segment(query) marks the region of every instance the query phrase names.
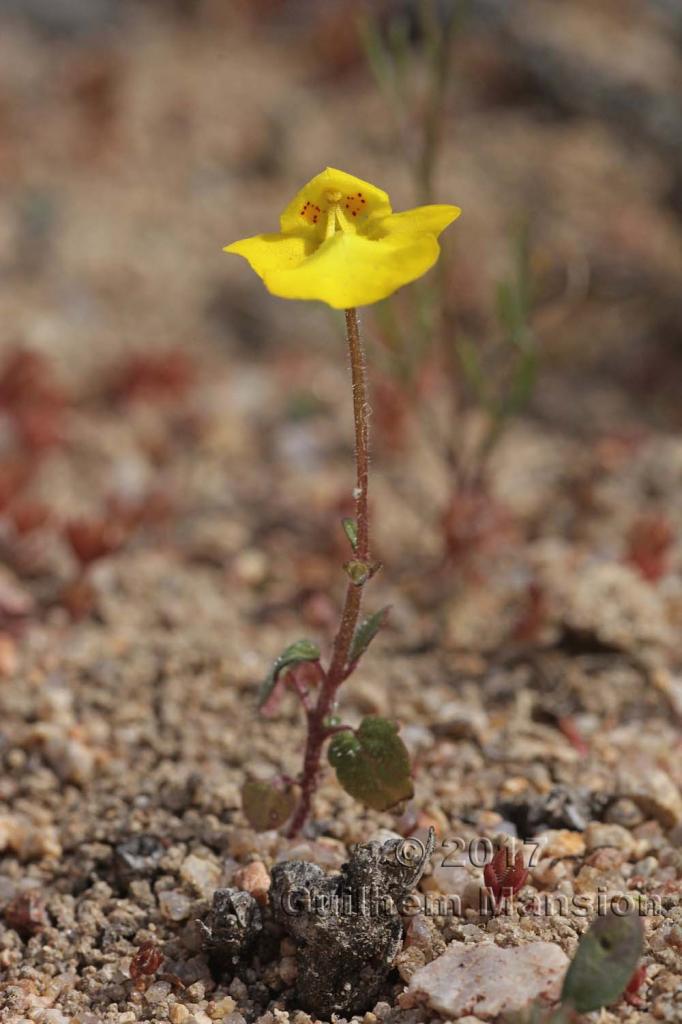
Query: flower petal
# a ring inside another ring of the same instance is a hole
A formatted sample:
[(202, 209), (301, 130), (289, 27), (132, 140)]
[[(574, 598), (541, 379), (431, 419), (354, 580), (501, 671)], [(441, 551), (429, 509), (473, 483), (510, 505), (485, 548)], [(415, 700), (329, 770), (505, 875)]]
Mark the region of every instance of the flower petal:
[(330, 205), (328, 194), (340, 193), (342, 199), (340, 203), (342, 208), (349, 202), (348, 219), (362, 231), (362, 225), (377, 217), (384, 218), (392, 212), (388, 195), (376, 186), (343, 171), (328, 167), (305, 185), (288, 205), (281, 215), (280, 224), (282, 233), (302, 233), (320, 241), (324, 239), (327, 215)]
[(266, 273), (279, 270), (290, 270), (300, 264), (313, 248), (312, 241), (299, 235), (285, 235), (274, 233), (258, 235), (237, 241), (225, 247), (222, 251), (236, 254), (245, 258), (256, 273), (264, 279)]
[(397, 231), (379, 241), (339, 231), (295, 268), (286, 270), (274, 269), (263, 276), (267, 289), (274, 294), (285, 298), (323, 301), (334, 308), (343, 309), (370, 304), (382, 300), (404, 285), (424, 274), (437, 260), (440, 248), (433, 234), (414, 235)]
[(451, 205), (440, 204), (419, 207), (398, 213), (393, 213), (371, 225), (368, 231), (368, 236), (380, 238), (396, 232), (428, 233), (438, 237), (445, 228), (460, 216), (461, 208)]

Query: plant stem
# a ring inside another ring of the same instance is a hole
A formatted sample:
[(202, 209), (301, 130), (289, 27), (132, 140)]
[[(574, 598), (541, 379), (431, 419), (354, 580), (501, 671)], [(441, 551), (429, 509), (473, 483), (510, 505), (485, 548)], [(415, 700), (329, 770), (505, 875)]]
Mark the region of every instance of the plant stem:
[[(322, 749), (325, 741), (336, 729), (325, 724), (335, 705), (337, 690), (346, 677), (351, 646), (359, 618), (364, 582), (357, 584), (350, 581), (347, 586), (341, 619), (334, 642), (331, 661), (321, 686), (316, 705), (307, 712), (308, 729), (301, 780), (301, 797), (288, 830), (289, 838), (297, 835), (307, 820), (318, 779)], [(350, 358), (355, 431), (356, 486), (354, 492), (357, 530), (356, 559), (370, 565), (368, 496), (369, 466), (369, 419), (370, 413), (364, 352), (360, 333), (357, 309), (345, 310), (346, 332)]]

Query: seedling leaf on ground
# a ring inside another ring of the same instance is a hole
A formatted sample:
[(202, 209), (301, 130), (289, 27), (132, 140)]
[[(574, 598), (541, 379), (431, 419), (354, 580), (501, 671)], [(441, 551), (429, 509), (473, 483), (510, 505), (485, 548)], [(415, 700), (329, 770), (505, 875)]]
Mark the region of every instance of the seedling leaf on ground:
[(561, 997), (562, 1003), (569, 1004), (580, 1013), (587, 1013), (612, 1004), (624, 993), (635, 971), (643, 949), (643, 927), (641, 919), (634, 913), (619, 917), (612, 912), (605, 916), (596, 918), (582, 937), (564, 980)]
[(413, 786), (410, 774), (410, 763), (407, 749), (399, 736), (396, 724), (381, 717), (370, 716), (364, 719), (356, 731), (347, 730), (336, 734), (329, 745), (328, 758), (335, 770), (340, 784), (350, 795), (372, 809), (384, 811), (413, 796)]
[(254, 780), (247, 780), (244, 784), (242, 791), (242, 807), (249, 824), (258, 832), (279, 828), (290, 818), (296, 805), (297, 798), (293, 787), (278, 787), (273, 783)]

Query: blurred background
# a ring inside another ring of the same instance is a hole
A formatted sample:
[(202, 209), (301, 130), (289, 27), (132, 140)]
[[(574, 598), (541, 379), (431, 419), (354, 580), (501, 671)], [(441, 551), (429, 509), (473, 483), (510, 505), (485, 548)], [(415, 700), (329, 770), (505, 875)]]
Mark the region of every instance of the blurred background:
[[(465, 214), (451, 234), (448, 290), (453, 321), (479, 340), (491, 334), (495, 283), (508, 269), (510, 235), (523, 220), (529, 222), (545, 385), (535, 395), (538, 410), (581, 429), (587, 409), (602, 426), (624, 416), (676, 427), (682, 311), (680, 305), (682, 186), (682, 13), (674, 0), (565, 0), (560, 4), (490, 0), (325, 0), (0, 0), (0, 58), (2, 343), (35, 347), (84, 377), (122, 348), (180, 347), (190, 354), (206, 349), (226, 360), (252, 359), (302, 340), (295, 322), (303, 313), (267, 298), (246, 269), (219, 253), (226, 241), (272, 227), (292, 192), (325, 165), (339, 166), (388, 190), (397, 209), (429, 199), (459, 203)], [(433, 41), (426, 29), (451, 40), (438, 96), (428, 185), (419, 166), (433, 113)], [(323, 319), (304, 344), (317, 344), (329, 326)]]
[[(682, 366), (682, 10), (674, 0), (522, 0), (324, 0), (0, 0), (0, 305), (2, 436), (0, 499), (14, 536), (46, 522), (54, 503), (62, 523), (75, 517), (153, 516), (197, 490), (194, 510), (225, 512), (229, 476), (245, 471), (236, 506), (283, 501), (278, 516), (291, 525), (282, 473), (299, 474), (307, 508), (321, 512), (311, 530), (320, 542), (337, 502), (343, 511), (350, 440), (341, 321), (322, 307), (274, 300), (245, 264), (221, 253), (223, 244), (275, 226), (280, 211), (301, 185), (326, 165), (339, 166), (388, 190), (396, 210), (429, 201), (456, 202), (465, 212), (444, 238), (443, 262), (425, 280), (365, 313), (375, 404), (375, 456), (394, 492), (383, 508), (389, 540), (414, 512), (413, 543), (458, 559), (486, 533), (504, 533), (505, 516), (490, 497), (491, 486), (536, 523), (550, 490), (568, 478), (572, 493), (553, 523), (558, 532), (581, 533), (576, 517), (595, 512), (594, 478), (629, 461), (653, 430), (672, 436), (680, 427), (679, 379)], [(673, 528), (660, 517), (661, 484), (645, 484), (645, 547), (670, 547)], [(525, 466), (517, 480), (491, 483), (495, 461)], [(119, 544), (119, 535), (90, 542), (92, 560)], [(661, 455), (678, 486), (682, 456)], [(427, 507), (438, 538), (417, 526)], [(521, 493), (544, 479), (542, 501)], [(255, 540), (219, 540), (228, 553)], [(67, 534), (67, 544), (83, 563), (82, 543)], [(525, 438), (526, 462), (512, 443), (509, 436)]]

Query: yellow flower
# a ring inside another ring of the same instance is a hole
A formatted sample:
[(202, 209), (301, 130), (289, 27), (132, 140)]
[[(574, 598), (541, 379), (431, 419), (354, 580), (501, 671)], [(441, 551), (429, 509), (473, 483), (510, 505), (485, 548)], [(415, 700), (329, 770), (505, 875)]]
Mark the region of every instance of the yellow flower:
[(342, 171), (328, 167), (304, 186), (280, 216), (280, 233), (262, 234), (235, 242), (223, 250), (243, 256), (273, 294), (284, 298), (322, 301), (335, 308), (345, 309), (381, 301), (399, 288), (423, 275), (437, 260), (440, 250), (437, 239), (442, 230), (460, 215), (460, 208), (448, 205), (430, 205), (394, 214), (387, 194), (375, 186)]

